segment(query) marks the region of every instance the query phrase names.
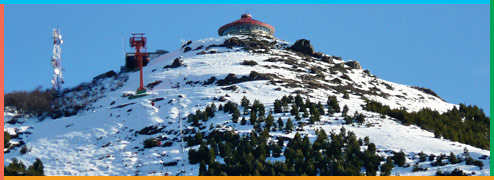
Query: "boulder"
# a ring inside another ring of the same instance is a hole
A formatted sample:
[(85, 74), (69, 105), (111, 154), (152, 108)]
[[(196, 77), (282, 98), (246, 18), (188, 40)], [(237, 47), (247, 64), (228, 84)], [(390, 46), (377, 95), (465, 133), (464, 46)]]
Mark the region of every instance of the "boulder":
[(347, 65), (353, 69), (362, 69), (362, 68), (359, 62), (357, 61), (349, 61), (344, 64)]
[(163, 67), (164, 69), (167, 68), (175, 68), (179, 67), (183, 65), (183, 61), (178, 58), (176, 58), (171, 65), (167, 65)]
[(232, 37), (232, 38), (225, 40), (223, 44), (228, 47), (232, 47), (237, 46), (237, 47), (239, 46), (243, 46), (243, 42), (238, 38), (236, 37)]
[(315, 53), (315, 52), (312, 45), (311, 45), (309, 40), (303, 39), (298, 39), (290, 48), (291, 50), (299, 52), (310, 55), (314, 55)]
[(187, 46), (186, 48), (185, 46), (184, 53), (185, 53), (193, 49)]

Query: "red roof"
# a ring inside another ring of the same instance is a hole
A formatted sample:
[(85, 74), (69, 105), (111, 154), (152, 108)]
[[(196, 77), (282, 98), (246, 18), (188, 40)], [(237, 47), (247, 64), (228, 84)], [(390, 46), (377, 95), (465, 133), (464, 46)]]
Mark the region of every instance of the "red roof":
[(232, 22), (223, 26), (218, 29), (218, 34), (221, 36), (225, 30), (233, 26), (235, 26), (243, 24), (249, 24), (263, 26), (269, 29), (274, 33), (275, 31), (274, 27), (268, 24), (252, 19), (250, 14), (243, 14), (239, 20)]

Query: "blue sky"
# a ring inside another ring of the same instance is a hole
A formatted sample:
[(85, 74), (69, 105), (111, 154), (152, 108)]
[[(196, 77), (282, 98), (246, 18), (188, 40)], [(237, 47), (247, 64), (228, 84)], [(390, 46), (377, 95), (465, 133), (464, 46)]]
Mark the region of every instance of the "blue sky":
[[(60, 26), (64, 41), (62, 48), (65, 87), (74, 86), (108, 70), (118, 70), (124, 63), (122, 50), (131, 51), (127, 43), (129, 35), (133, 32), (145, 32), (148, 38), (148, 50), (153, 51), (158, 49), (175, 50), (181, 45), (181, 40), (194, 40), (217, 36), (217, 30), (220, 26), (238, 19), (243, 12), (252, 13), (253, 18), (273, 25), (276, 29), (275, 37), (292, 42), (302, 38), (309, 39), (317, 51), (359, 61), (365, 69), (383, 79), (403, 84), (426, 87), (432, 89), (448, 102), (480, 105), (489, 114), (490, 104), (490, 50), (489, 5), (301, 5), (239, 5), (5, 5), (5, 92), (11, 92), (15, 90), (30, 90), (41, 84), (45, 88), (51, 87), (52, 70), (50, 63), (52, 47), (51, 32), (53, 27)], [(126, 43), (123, 49), (122, 40)]]

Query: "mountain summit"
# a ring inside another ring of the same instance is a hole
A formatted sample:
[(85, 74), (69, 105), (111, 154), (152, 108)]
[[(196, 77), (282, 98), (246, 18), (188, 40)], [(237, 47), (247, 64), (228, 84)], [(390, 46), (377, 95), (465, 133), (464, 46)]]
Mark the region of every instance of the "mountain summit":
[[(139, 72), (109, 72), (96, 77), (92, 81), (64, 91), (63, 96), (54, 98), (50, 109), (35, 114), (29, 113), (13, 103), (5, 109), (5, 130), (12, 138), (4, 149), (6, 166), (15, 158), (30, 165), (39, 157), (43, 163), (45, 175), (276, 175), (489, 175), (489, 119), (476, 107), (447, 103), (430, 89), (399, 84), (380, 79), (355, 61), (315, 51), (309, 40), (300, 39), (293, 44), (270, 36), (225, 35), (220, 37), (185, 42), (180, 48), (150, 61), (143, 69), (144, 83), (149, 95), (129, 100), (139, 83)], [(23, 153), (19, 151), (24, 147), (28, 150)], [(6, 95), (6, 106), (8, 99), (14, 97)], [(181, 139), (181, 128), (185, 143)]]

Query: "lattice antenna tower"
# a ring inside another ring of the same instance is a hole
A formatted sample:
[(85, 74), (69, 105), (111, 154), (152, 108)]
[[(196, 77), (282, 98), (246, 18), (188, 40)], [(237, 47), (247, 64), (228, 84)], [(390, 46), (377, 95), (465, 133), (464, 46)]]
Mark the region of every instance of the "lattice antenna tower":
[(51, 64), (54, 70), (54, 73), (52, 81), (53, 89), (54, 89), (59, 92), (62, 88), (62, 84), (64, 83), (63, 78), (62, 72), (61, 57), (61, 46), (63, 43), (62, 36), (60, 33), (60, 28), (53, 28), (53, 35), (52, 33), (53, 39), (53, 53), (51, 61)]

